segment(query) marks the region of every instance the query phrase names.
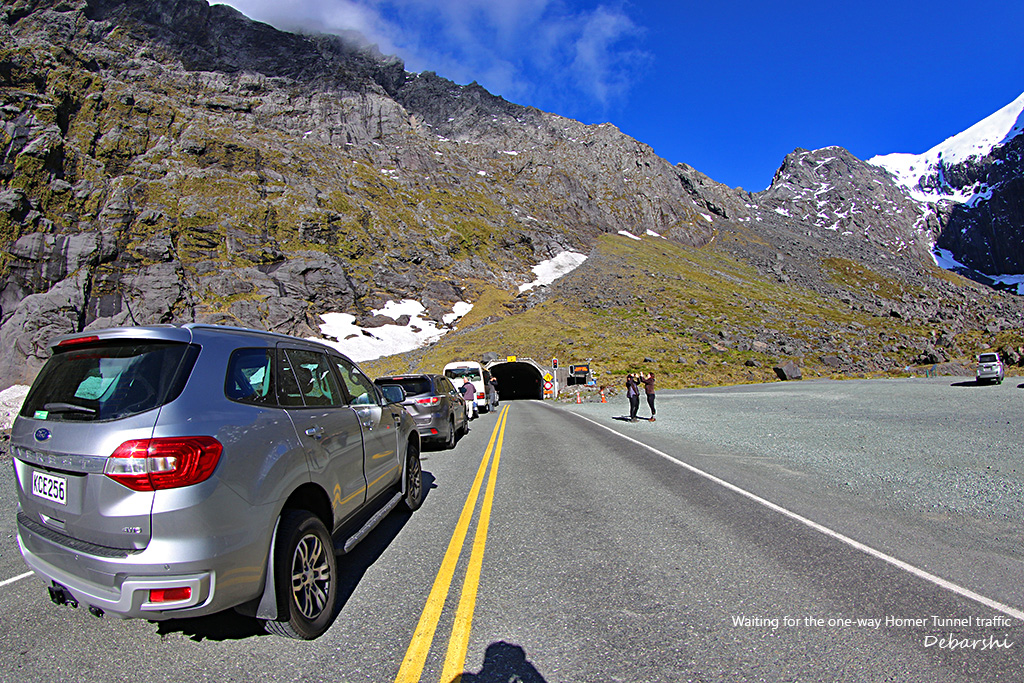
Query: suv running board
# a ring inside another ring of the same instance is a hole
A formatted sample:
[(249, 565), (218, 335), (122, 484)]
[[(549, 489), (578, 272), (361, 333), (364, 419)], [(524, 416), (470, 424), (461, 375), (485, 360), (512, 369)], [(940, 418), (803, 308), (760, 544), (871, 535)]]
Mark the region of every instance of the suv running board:
[(345, 540), (343, 544), (335, 541), (335, 550), (337, 554), (344, 554), (349, 552), (375, 528), (388, 514), (395, 509), (402, 499), (403, 493), (399, 491), (383, 506), (371, 517), (353, 534)]

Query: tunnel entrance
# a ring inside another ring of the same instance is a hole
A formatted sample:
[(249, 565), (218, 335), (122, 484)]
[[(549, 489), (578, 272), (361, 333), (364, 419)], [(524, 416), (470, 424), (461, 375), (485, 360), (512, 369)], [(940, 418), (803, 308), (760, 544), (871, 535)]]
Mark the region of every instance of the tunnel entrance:
[(543, 399), (543, 387), (544, 381), (541, 368), (531, 361), (516, 361), (512, 362), (502, 361), (489, 365), (488, 369), (497, 382), (497, 387), (500, 400)]

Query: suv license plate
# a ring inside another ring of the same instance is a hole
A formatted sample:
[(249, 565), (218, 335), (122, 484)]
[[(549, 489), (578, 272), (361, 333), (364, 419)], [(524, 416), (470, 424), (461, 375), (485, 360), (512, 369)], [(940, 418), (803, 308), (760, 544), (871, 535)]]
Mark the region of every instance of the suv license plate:
[(32, 492), (33, 494), (61, 505), (67, 505), (67, 481), (65, 477), (56, 476), (34, 471), (32, 474)]

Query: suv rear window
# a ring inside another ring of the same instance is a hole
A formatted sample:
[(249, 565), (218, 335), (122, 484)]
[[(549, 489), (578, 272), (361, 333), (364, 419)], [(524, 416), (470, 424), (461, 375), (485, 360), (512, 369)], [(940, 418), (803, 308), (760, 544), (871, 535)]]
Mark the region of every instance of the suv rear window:
[(162, 406), (180, 395), (199, 352), (199, 347), (183, 343), (128, 340), (116, 340), (65, 349), (58, 348), (42, 369), (27, 396), (20, 414), (29, 418), (63, 421), (103, 421), (123, 418)]
[(432, 393), (432, 386), (429, 379), (421, 377), (417, 378), (413, 377), (403, 377), (399, 378), (380, 378), (374, 381), (379, 385), (401, 385), (408, 395), (417, 395)]
[(979, 362), (984, 363), (993, 363), (998, 362), (998, 358), (997, 354), (991, 353), (979, 354)]

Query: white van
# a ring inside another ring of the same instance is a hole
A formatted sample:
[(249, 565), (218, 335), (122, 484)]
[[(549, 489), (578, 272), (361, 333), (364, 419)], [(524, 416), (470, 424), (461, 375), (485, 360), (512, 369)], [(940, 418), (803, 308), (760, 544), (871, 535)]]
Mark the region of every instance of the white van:
[(498, 404), (498, 398), (497, 393), (491, 381), (491, 376), (488, 370), (479, 363), (472, 361), (454, 361), (446, 365), (443, 370), (443, 374), (450, 379), (457, 389), (461, 392), (464, 383), (467, 379), (475, 386), (476, 393), (472, 407), (467, 400), (467, 410), (473, 414), (487, 412)]

